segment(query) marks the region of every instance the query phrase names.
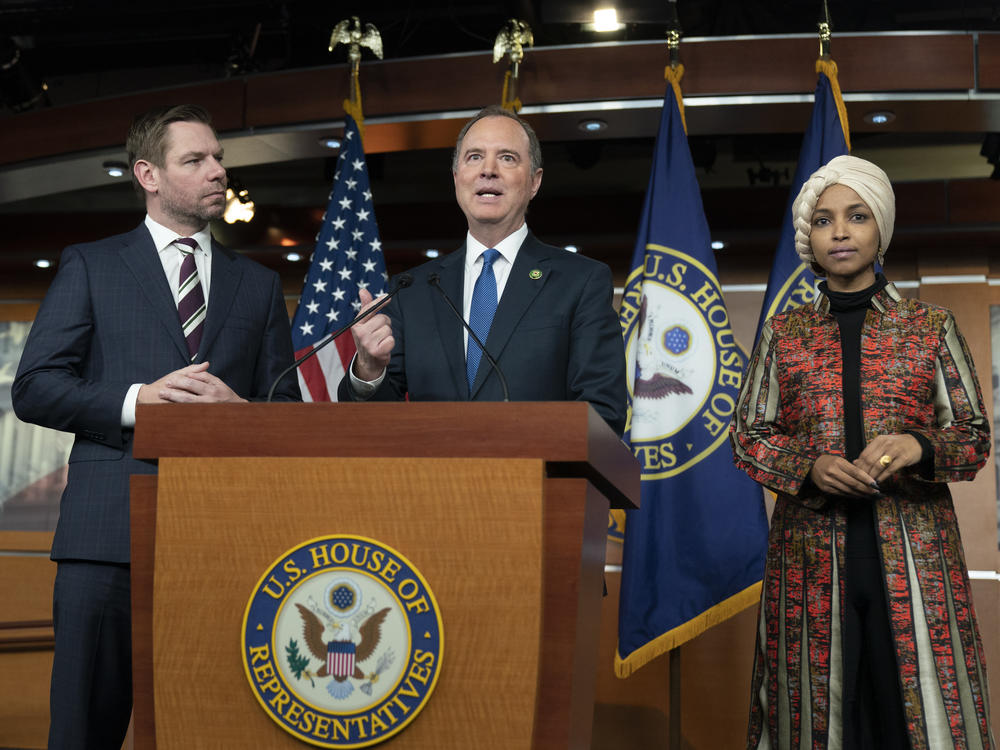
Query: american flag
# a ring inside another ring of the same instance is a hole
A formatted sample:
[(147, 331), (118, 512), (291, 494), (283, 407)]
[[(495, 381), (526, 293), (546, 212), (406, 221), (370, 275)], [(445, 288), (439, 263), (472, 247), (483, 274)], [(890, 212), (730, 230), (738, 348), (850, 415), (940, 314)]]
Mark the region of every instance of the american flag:
[[(360, 309), (359, 290), (366, 289), (376, 297), (384, 292), (388, 278), (374, 213), (368, 173), (360, 134), (353, 118), (346, 115), (344, 142), (338, 159), (328, 206), (316, 239), (316, 244), (292, 325), (293, 346), (298, 359), (332, 332), (347, 324)], [(303, 399), (307, 401), (336, 401), (337, 387), (356, 350), (351, 335), (347, 333), (305, 362), (298, 370)]]

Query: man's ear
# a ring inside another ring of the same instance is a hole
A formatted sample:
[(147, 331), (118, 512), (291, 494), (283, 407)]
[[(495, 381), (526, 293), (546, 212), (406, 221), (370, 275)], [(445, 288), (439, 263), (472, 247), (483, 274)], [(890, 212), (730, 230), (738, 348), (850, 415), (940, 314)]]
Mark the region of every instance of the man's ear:
[(532, 187), (531, 198), (534, 198), (538, 191), (540, 187), (542, 179), (542, 175), (543, 171), (542, 168), (538, 168), (535, 172), (532, 178)]
[(147, 192), (152, 193), (156, 193), (158, 189), (158, 172), (157, 167), (148, 161), (140, 159), (136, 161), (133, 167), (133, 173), (139, 185)]

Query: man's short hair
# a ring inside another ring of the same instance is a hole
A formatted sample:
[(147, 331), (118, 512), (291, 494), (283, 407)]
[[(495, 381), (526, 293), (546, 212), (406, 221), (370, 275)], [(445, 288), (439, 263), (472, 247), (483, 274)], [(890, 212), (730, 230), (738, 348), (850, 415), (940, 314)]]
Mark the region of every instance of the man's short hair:
[(158, 106), (139, 115), (133, 120), (126, 139), (126, 146), (132, 183), (138, 194), (143, 197), (144, 192), (135, 175), (134, 170), (135, 163), (141, 159), (160, 167), (164, 166), (169, 125), (175, 122), (199, 122), (212, 127), (209, 111), (198, 105), (188, 104)]
[(458, 136), (455, 149), (453, 154), (452, 171), (457, 172), (462, 142), (469, 129), (479, 120), (489, 117), (506, 117), (519, 123), (527, 135), (529, 142), (529, 152), (531, 169), (533, 173), (542, 167), (542, 157), (539, 139), (530, 125), (515, 113), (495, 104), (483, 108), (464, 125)]

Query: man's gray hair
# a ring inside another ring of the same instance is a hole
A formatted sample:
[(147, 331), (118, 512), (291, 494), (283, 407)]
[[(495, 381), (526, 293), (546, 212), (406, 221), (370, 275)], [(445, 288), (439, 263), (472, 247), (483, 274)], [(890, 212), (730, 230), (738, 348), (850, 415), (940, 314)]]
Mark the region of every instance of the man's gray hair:
[(531, 171), (535, 172), (542, 167), (542, 159), (540, 143), (536, 134), (530, 125), (513, 112), (494, 104), (483, 108), (471, 119), (464, 125), (458, 136), (455, 149), (453, 153), (452, 171), (457, 173), (462, 143), (470, 127), (480, 120), (489, 117), (506, 117), (519, 123), (527, 135), (529, 142), (529, 151)]

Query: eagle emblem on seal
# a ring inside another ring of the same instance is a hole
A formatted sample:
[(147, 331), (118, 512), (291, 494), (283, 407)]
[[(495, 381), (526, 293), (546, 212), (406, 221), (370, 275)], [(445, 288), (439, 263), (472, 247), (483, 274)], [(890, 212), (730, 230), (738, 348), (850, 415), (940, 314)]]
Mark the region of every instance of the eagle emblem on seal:
[[(635, 396), (654, 399), (662, 399), (674, 394), (693, 394), (692, 389), (680, 379), (666, 372), (654, 371), (651, 376), (643, 371), (643, 366), (637, 360), (634, 390)], [(648, 302), (646, 295), (642, 295), (639, 313), (639, 333), (644, 345), (644, 350), (652, 351), (651, 340), (658, 328), (651, 316), (647, 322)], [(666, 331), (664, 338), (665, 348), (671, 351), (681, 348), (687, 348), (689, 336), (682, 326), (674, 326)]]
[[(323, 663), (314, 674), (318, 678), (332, 677), (332, 682), (327, 685), (327, 690), (333, 698), (346, 699), (355, 688), (348, 678), (365, 679), (365, 673), (358, 665), (369, 659), (375, 651), (381, 638), (381, 626), (391, 609), (387, 607), (372, 614), (356, 628), (349, 619), (340, 621), (329, 617), (325, 625), (316, 612), (298, 602), (296, 606), (302, 619), (304, 640), (311, 654)], [(373, 682), (377, 677), (377, 671), (368, 677)], [(306, 671), (309, 678), (314, 675)]]

